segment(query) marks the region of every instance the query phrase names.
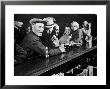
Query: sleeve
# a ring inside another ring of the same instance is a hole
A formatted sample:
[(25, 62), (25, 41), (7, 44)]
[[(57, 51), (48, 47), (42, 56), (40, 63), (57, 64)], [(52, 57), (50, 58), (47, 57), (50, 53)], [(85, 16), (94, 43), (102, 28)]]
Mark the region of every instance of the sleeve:
[(76, 43), (80, 43), (82, 38), (82, 31), (83, 30), (79, 29), (78, 34), (78, 39), (77, 37)]
[(60, 45), (61, 44), (63, 44), (67, 43), (68, 37), (69, 36), (63, 35), (59, 40)]
[(56, 30), (59, 30), (59, 28), (58, 24), (55, 23), (54, 26)]
[[(31, 44), (31, 49), (38, 53), (39, 53), (44, 56), (46, 55), (46, 47), (42, 44), (43, 43), (37, 40), (35, 41), (34, 39)], [(50, 56), (60, 54), (58, 53), (62, 53), (61, 52), (59, 48), (54, 48), (56, 49), (50, 49), (48, 52)]]
[(26, 58), (27, 54), (27, 51), (22, 48), (22, 47), (17, 44), (15, 45), (16, 47), (15, 46), (16, 50), (16, 54), (14, 58), (15, 58), (15, 60), (23, 62), (22, 61)]
[(50, 49), (49, 51), (49, 54), (50, 56), (60, 54), (61, 52), (62, 51), (58, 48), (54, 49)]
[(33, 39), (30, 43), (30, 49), (33, 50), (38, 53), (44, 56), (45, 56), (46, 52), (45, 46), (39, 41), (34, 39), (34, 41)]
[(82, 37), (82, 31), (83, 30), (79, 29), (79, 43), (81, 41)]

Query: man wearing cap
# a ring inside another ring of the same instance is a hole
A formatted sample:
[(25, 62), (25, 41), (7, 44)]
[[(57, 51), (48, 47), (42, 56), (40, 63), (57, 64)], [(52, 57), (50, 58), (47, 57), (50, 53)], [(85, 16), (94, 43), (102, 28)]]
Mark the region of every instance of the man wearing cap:
[(54, 48), (59, 46), (58, 36), (59, 32), (59, 28), (58, 24), (57, 24), (53, 21), (57, 21), (52, 17), (47, 17), (43, 19), (46, 23), (45, 28), (45, 30), (43, 34), (44, 37), (49, 38), (47, 39), (43, 38), (45, 39), (45, 43), (49, 43), (47, 46), (51, 48)]
[(54, 35), (58, 36), (59, 31), (59, 27), (58, 24), (57, 24), (53, 21), (56, 21), (55, 18), (51, 17), (47, 17), (47, 18), (42, 19), (45, 21), (46, 21), (46, 25), (45, 28), (47, 28), (47, 33), (50, 34), (54, 31), (55, 31)]
[[(32, 57), (34, 53), (35, 56), (39, 55), (46, 56), (46, 48), (42, 42), (40, 38), (40, 35), (41, 37), (44, 30), (44, 24), (45, 22), (41, 19), (34, 18), (30, 20), (31, 27), (32, 27), (30, 32), (26, 35), (22, 42), (20, 46), (25, 50), (27, 51), (27, 55), (24, 56), (28, 57)], [(60, 54), (58, 53), (65, 52), (65, 49), (62, 47), (60, 47), (56, 49), (50, 49), (49, 48), (48, 53), (50, 56)]]

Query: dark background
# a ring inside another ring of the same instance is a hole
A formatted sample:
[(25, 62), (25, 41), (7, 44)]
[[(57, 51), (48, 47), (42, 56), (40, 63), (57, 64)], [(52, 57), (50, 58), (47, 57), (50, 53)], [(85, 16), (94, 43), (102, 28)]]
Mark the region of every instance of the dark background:
[(15, 14), (14, 16), (14, 20), (17, 21), (22, 21), (24, 24), (24, 28), (27, 28), (29, 25), (29, 20), (33, 18), (41, 18), (42, 19), (46, 17), (54, 17), (56, 21), (54, 22), (58, 24), (60, 28), (60, 32), (59, 35), (62, 35), (64, 30), (64, 28), (67, 24), (71, 25), (69, 24), (73, 21), (77, 21), (80, 25), (80, 29), (84, 20), (85, 22), (85, 20), (91, 23), (92, 24), (91, 28), (92, 30), (92, 34), (91, 32), (92, 36), (96, 37), (97, 35), (97, 15), (95, 14)]

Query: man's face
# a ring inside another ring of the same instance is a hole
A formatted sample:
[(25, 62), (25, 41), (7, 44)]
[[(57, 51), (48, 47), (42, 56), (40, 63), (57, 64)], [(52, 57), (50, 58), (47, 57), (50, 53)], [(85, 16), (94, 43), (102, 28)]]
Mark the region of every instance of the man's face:
[(15, 27), (20, 28), (23, 26), (23, 22), (15, 21), (14, 24)]
[(78, 26), (76, 25), (71, 25), (71, 29), (74, 31), (78, 29)]
[(67, 35), (71, 34), (70, 33), (70, 27), (65, 27), (65, 32), (63, 32)]
[(24, 22), (18, 22), (18, 27), (22, 27), (23, 23)]
[(88, 22), (86, 21), (83, 22), (85, 27), (86, 25), (87, 27)]
[(42, 36), (42, 34), (44, 30), (44, 24), (42, 23), (37, 23), (33, 25), (33, 31), (36, 35), (41, 36)]

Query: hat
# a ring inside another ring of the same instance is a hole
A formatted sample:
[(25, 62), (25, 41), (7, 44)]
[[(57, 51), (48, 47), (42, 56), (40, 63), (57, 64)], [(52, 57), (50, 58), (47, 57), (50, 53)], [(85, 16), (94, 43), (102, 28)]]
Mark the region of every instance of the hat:
[(49, 26), (55, 23), (53, 22), (56, 21), (55, 18), (51, 17), (45, 17), (47, 18), (42, 19), (47, 22), (46, 25), (50, 25)]
[(44, 20), (36, 18), (34, 18), (32, 19), (28, 22), (32, 25), (36, 23), (46, 23)]
[(55, 27), (56, 29), (60, 29), (59, 28), (58, 24), (54, 23), (54, 24), (44, 26), (47, 28), (51, 28)]

